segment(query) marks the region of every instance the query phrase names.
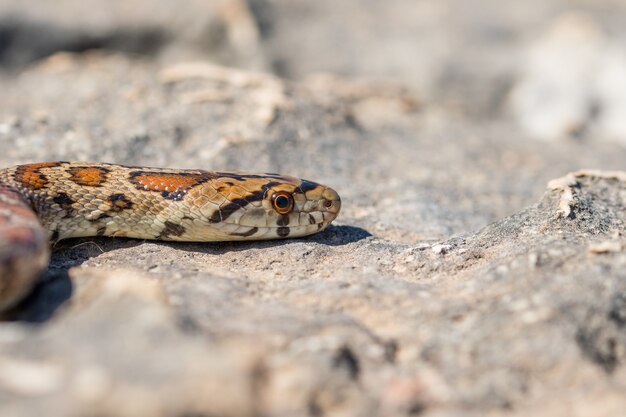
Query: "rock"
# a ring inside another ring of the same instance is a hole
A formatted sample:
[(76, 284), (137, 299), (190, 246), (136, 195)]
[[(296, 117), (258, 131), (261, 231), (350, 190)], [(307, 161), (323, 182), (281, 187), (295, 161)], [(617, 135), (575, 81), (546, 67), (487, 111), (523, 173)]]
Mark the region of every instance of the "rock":
[[(67, 415), (85, 415), (96, 409), (103, 415), (133, 416), (150, 415), (161, 416), (190, 413), (230, 415), (251, 415), (257, 406), (250, 390), (261, 373), (260, 346), (246, 351), (241, 344), (236, 347), (220, 346), (181, 329), (165, 301), (165, 296), (156, 281), (132, 271), (97, 271), (79, 268), (71, 273), (77, 290), (71, 306), (59, 314), (58, 320), (43, 329), (31, 329), (0, 347), (0, 413), (5, 416), (38, 416), (40, 408)], [(203, 395), (196, 397), (196, 390), (201, 390)], [(207, 356), (214, 359), (210, 361), (203, 360)]]
[[(334, 226), (311, 238), (273, 242), (213, 243), (164, 243), (125, 239), (88, 238), (61, 242), (54, 246), (51, 263), (36, 291), (0, 324), (0, 416), (82, 416), (90, 414), (124, 416), (287, 415), (372, 416), (593, 415), (619, 415), (625, 407), (626, 252), (625, 148), (618, 143), (582, 136), (581, 140), (541, 141), (515, 127), (501, 106), (528, 33), (538, 20), (547, 22), (553, 2), (481, 2), (482, 7), (427, 1), (408, 12), (398, 0), (394, 6), (353, 9), (357, 3), (342, 2), (328, 21), (321, 18), (325, 2), (306, 5), (248, 2), (257, 26), (262, 59), (284, 69), (299, 82), (242, 67), (232, 68), (201, 60), (179, 61), (165, 51), (137, 56), (104, 44), (100, 51), (54, 52), (34, 61), (34, 54), (10, 71), (0, 72), (0, 165), (42, 160), (96, 160), (140, 165), (282, 172), (331, 184), (343, 197), (343, 211)], [(188, 2), (179, 20), (169, 20), (172, 5), (154, 3), (155, 15), (109, 19), (109, 26), (95, 23), (123, 3), (115, 1), (80, 21), (67, 7), (9, 2), (2, 4), (37, 22), (48, 21), (78, 31), (113, 33), (121, 22), (135, 22), (138, 27), (165, 26), (182, 49), (195, 47), (185, 36), (186, 27), (211, 18), (212, 6), (203, 15)], [(412, 45), (462, 38), (439, 52), (453, 61), (433, 59), (425, 67)], [(283, 30), (302, 8), (316, 12), (299, 19), (302, 39), (319, 39), (307, 48), (278, 48), (298, 42), (295, 32)], [(337, 19), (333, 29), (381, 28), (340, 40), (327, 25)], [(379, 59), (384, 48), (407, 53), (377, 67), (366, 66)], [(366, 79), (387, 72), (386, 64), (400, 65), (394, 81)], [(345, 74), (311, 76), (312, 61)], [(355, 57), (345, 52), (377, 35), (369, 50)], [(441, 30), (434, 38), (417, 39), (420, 27)], [(370, 26), (358, 22), (378, 13), (381, 17)], [(450, 15), (451, 26), (429, 18)], [(427, 12), (416, 25), (415, 10)], [(347, 58), (329, 64), (336, 53)], [(418, 84), (407, 81), (418, 70)], [(388, 26), (398, 25), (397, 32), (385, 33)]]
[(615, 141), (626, 145), (626, 125), (622, 116), (626, 105), (626, 83), (623, 76), (626, 70), (626, 55), (622, 52), (620, 44), (610, 38), (590, 14), (578, 13), (568, 13), (557, 18), (550, 27), (529, 49), (525, 67), (511, 95), (511, 104), (514, 115), (525, 129), (536, 138), (547, 140), (581, 136)]

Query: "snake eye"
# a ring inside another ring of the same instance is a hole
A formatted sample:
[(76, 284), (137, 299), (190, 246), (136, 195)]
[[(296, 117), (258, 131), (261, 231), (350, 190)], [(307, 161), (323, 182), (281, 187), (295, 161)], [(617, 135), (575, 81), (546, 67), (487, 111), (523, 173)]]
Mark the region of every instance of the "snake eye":
[(272, 199), (272, 203), (275, 210), (277, 212), (280, 214), (286, 214), (292, 211), (294, 205), (294, 201), (292, 195), (288, 193), (283, 191), (284, 192), (278, 192), (273, 194)]

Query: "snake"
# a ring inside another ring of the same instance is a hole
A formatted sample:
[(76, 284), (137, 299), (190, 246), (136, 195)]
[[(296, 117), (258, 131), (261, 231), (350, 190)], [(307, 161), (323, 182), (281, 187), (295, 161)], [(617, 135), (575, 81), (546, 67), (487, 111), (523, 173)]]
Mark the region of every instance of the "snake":
[(274, 173), (228, 172), (182, 169), (139, 167), (102, 163), (74, 162), (38, 162), (0, 169), (0, 311), (13, 307), (31, 292), (49, 261), (51, 244), (69, 238), (107, 236), (169, 241), (214, 242), (257, 240), (303, 237), (324, 230), (338, 215), (341, 205), (339, 194), (330, 187), (314, 182)]

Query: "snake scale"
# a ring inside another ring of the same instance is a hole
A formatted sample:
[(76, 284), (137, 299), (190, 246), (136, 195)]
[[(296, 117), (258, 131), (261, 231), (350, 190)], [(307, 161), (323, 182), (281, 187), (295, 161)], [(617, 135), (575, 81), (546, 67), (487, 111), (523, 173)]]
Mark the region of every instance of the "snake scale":
[(29, 293), (49, 259), (49, 241), (56, 242), (65, 238), (96, 236), (117, 236), (146, 239), (202, 242), (269, 239), (306, 236), (322, 230), (332, 222), (339, 213), (341, 202), (337, 193), (329, 187), (309, 181), (277, 174), (168, 169), (125, 166), (101, 163), (65, 162), (43, 162), (0, 169), (0, 310), (11, 307)]

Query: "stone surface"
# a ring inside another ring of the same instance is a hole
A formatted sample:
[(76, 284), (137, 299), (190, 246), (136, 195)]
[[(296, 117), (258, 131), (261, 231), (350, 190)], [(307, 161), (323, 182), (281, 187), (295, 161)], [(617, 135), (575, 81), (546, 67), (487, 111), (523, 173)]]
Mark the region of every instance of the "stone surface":
[(626, 82), (622, 76), (626, 71), (626, 57), (618, 41), (609, 37), (604, 29), (588, 14), (571, 12), (558, 17), (546, 33), (542, 35), (528, 51), (528, 59), (520, 79), (511, 93), (511, 107), (520, 124), (534, 137), (546, 140), (556, 140), (584, 135), (594, 139), (612, 140), (626, 145), (626, 122), (623, 116), (626, 105)]
[[(483, 416), (617, 416), (625, 409), (626, 371), (626, 147), (584, 134), (552, 141), (538, 141), (508, 117), (506, 90), (489, 82), (500, 78), (513, 87), (518, 76), (513, 62), (523, 56), (528, 44), (522, 39), (534, 22), (549, 23), (565, 7), (559, 2), (526, 2), (523, 14), (502, 11), (509, 2), (480, 1), (460, 25), (442, 25), (433, 19), (455, 13), (456, 2), (395, 2), (388, 10), (369, 2), (344, 2), (326, 19), (320, 18), (326, 2), (309, 3), (258, 1), (235, 3), (254, 22), (259, 38), (242, 42), (260, 57), (261, 67), (301, 80), (291, 82), (270, 73), (248, 71), (256, 65), (226, 41), (223, 56), (197, 47), (187, 31), (192, 22), (209, 22), (214, 9), (189, 2), (180, 18), (171, 20), (170, 2), (153, 2), (154, 12), (136, 16), (143, 3), (112, 2), (81, 22), (66, 0), (53, 12), (45, 2), (3, 2), (0, 25), (19, 14), (11, 34), (31, 31), (34, 21), (66, 30), (71, 41), (98, 31), (109, 35), (125, 23), (171, 33), (166, 47), (140, 55), (104, 41), (99, 51), (55, 52), (65, 45), (52, 43), (48, 52), (40, 53), (32, 42), (0, 48), (5, 70), (0, 73), (0, 166), (39, 160), (90, 160), (159, 166), (280, 171), (330, 184), (343, 196), (343, 210), (335, 225), (312, 238), (275, 242), (199, 244), (96, 238), (61, 242), (54, 247), (51, 264), (35, 292), (0, 323), (0, 415), (7, 416), (127, 416)], [(420, 58), (406, 59), (413, 41), (427, 43), (457, 37), (467, 29), (481, 38), (476, 56), (461, 41), (423, 69)], [(326, 42), (308, 42), (311, 56), (297, 49), (288, 17), (299, 21), (303, 39), (330, 39), (337, 29), (347, 33), (334, 49), (313, 56)], [(372, 33), (385, 33), (387, 12), (398, 29), (367, 51), (345, 61), (336, 57), (357, 41), (366, 44)], [(386, 44), (399, 71), (369, 66)], [(435, 75), (443, 64), (466, 69), (445, 83)], [(434, 38), (415, 40), (416, 26)], [(219, 66), (230, 55), (240, 68)], [(621, 2), (602, 1), (603, 6), (620, 10)], [(345, 75), (310, 74), (322, 68)], [(483, 95), (464, 94), (489, 84)], [(604, 25), (600, 9), (590, 15)], [(366, 80), (386, 74), (394, 80)], [(352, 12), (354, 20), (340, 18)]]
[[(178, 324), (175, 316), (165, 302), (166, 296), (155, 282), (135, 271), (114, 270), (114, 273), (85, 268), (71, 273), (77, 289), (71, 304), (62, 314), (65, 318), (50, 324), (40, 331), (30, 332), (17, 328), (4, 328), (0, 369), (0, 413), (4, 416), (38, 415), (43, 410), (61, 415), (78, 416), (88, 414), (127, 416), (168, 416), (194, 412), (203, 415), (250, 415), (257, 406), (255, 386), (263, 375), (262, 364), (255, 359), (256, 351), (245, 351), (243, 343), (220, 347), (213, 343), (207, 343), (202, 336), (191, 334)], [(213, 360), (197, 360), (206, 356)]]

